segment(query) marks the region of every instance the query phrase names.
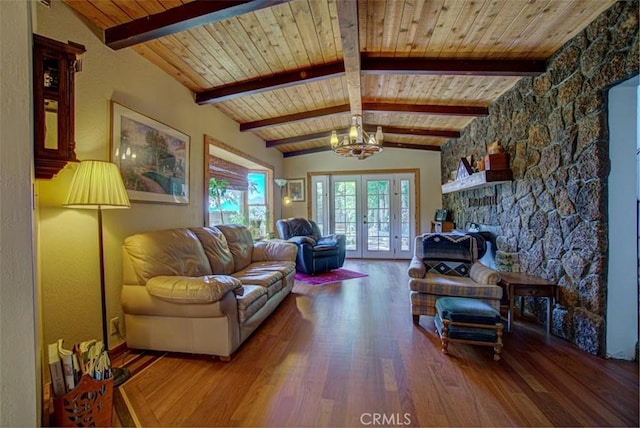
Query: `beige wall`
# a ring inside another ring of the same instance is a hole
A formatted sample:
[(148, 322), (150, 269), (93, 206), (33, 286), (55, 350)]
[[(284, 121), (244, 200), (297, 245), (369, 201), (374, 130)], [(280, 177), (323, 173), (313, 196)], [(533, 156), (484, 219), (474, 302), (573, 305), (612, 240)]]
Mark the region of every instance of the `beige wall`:
[[(441, 208), (440, 161), (440, 152), (400, 149), (386, 149), (381, 153), (364, 160), (360, 160), (339, 156), (330, 151), (284, 159), (286, 178), (306, 178), (306, 172), (339, 171), (371, 170), (420, 169), (420, 225), (418, 233), (428, 231), (436, 209)], [(283, 208), (283, 217), (306, 216), (307, 202), (297, 202)]]
[(30, 101), (31, 88), (30, 71), (30, 14), (28, 2), (0, 1), (0, 14), (2, 21), (0, 28), (0, 104), (0, 244), (2, 248), (0, 253), (0, 423), (2, 427), (39, 426), (39, 374), (40, 361), (38, 357), (40, 351), (37, 331), (36, 292), (33, 268), (34, 260), (32, 234), (32, 144), (33, 138)]
[[(241, 134), (236, 123), (211, 106), (197, 106), (190, 91), (129, 48), (117, 52), (105, 47), (88, 26), (64, 4), (56, 0), (49, 9), (37, 4), (37, 33), (62, 41), (70, 40), (85, 45), (87, 50), (83, 59), (83, 71), (76, 76), (76, 152), (78, 159), (108, 159), (109, 145), (110, 99), (170, 126), (190, 136), (190, 204), (185, 206), (133, 203), (130, 210), (104, 211), (104, 221), (108, 319), (120, 315), (121, 243), (126, 236), (137, 232), (175, 227), (203, 225), (203, 137), (205, 133), (275, 166), (277, 175), (281, 175), (282, 155), (274, 149), (266, 149), (263, 141), (251, 134)], [(40, 273), (43, 295), (44, 341), (49, 343), (63, 337), (68, 344), (101, 336), (97, 215), (95, 211), (61, 208), (76, 165), (70, 164), (52, 180), (37, 180), (37, 205), (39, 209)], [(121, 341), (116, 337), (110, 337), (110, 348)]]
[[(264, 142), (252, 134), (239, 132), (237, 124), (211, 106), (196, 106), (190, 91), (129, 48), (117, 52), (105, 47), (93, 31), (62, 2), (55, 0), (50, 9), (37, 5), (37, 33), (62, 41), (70, 40), (85, 45), (87, 51), (83, 58), (83, 71), (76, 76), (76, 152), (79, 159), (109, 159), (109, 101), (112, 100), (175, 128), (191, 137), (190, 158), (190, 205), (184, 206), (133, 203), (130, 210), (104, 211), (104, 221), (108, 319), (121, 315), (119, 296), (121, 273), (120, 247), (124, 237), (137, 232), (183, 226), (203, 225), (203, 135), (208, 134), (225, 143), (275, 166), (275, 177), (306, 177), (307, 171), (319, 171), (421, 168), (421, 230), (426, 230), (436, 208), (440, 208), (440, 155), (436, 152), (390, 149), (365, 161), (341, 158), (330, 152), (304, 156), (284, 160), (278, 150), (265, 148)], [(75, 168), (72, 163), (52, 180), (37, 180), (36, 192), (38, 212), (39, 266), (43, 297), (44, 344), (63, 337), (68, 344), (101, 336), (97, 219), (96, 212), (61, 208)], [(284, 208), (284, 215), (305, 215), (305, 206), (300, 203)], [(110, 348), (121, 342), (117, 337), (110, 337)]]

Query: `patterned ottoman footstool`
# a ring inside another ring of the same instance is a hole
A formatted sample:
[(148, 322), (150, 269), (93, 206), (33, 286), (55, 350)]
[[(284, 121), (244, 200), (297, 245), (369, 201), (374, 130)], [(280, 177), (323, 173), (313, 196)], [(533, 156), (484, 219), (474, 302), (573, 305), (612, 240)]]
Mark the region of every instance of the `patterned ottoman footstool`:
[(435, 324), (441, 339), (442, 352), (447, 354), (449, 342), (465, 343), (475, 345), (490, 346), (494, 347), (494, 361), (501, 360), (500, 354), (503, 346), (502, 339), (503, 326), (499, 312), (486, 303), (476, 299), (457, 297), (441, 297), (436, 300), (436, 309)]

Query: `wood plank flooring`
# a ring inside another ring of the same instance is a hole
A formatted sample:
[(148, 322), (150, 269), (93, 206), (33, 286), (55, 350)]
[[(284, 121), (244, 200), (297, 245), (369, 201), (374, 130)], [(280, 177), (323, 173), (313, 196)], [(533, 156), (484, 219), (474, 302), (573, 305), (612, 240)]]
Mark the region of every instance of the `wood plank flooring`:
[(275, 426), (279, 427), (442, 426), (639, 426), (638, 365), (634, 362), (613, 361), (591, 356), (563, 340), (546, 334), (542, 326), (516, 320), (512, 333), (505, 333), (502, 360), (494, 363), (492, 348), (450, 344), (450, 355), (442, 354), (432, 317), (421, 317), (420, 328), (412, 325), (406, 272), (408, 261), (348, 261), (345, 268), (369, 274), (365, 277), (322, 286), (311, 286), (298, 282), (292, 293), (235, 354), (231, 362), (222, 362), (205, 356), (166, 354), (142, 369), (119, 389), (120, 399), (131, 409), (131, 417), (116, 415), (114, 426)]

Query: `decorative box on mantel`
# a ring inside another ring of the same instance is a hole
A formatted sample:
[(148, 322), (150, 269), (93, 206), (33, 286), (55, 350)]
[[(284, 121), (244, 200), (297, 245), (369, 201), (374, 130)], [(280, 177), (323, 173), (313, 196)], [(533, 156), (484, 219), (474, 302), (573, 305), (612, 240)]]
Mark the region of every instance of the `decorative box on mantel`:
[(504, 152), (500, 153), (490, 154), (485, 155), (484, 160), (484, 170), (500, 170), (509, 169), (509, 154)]

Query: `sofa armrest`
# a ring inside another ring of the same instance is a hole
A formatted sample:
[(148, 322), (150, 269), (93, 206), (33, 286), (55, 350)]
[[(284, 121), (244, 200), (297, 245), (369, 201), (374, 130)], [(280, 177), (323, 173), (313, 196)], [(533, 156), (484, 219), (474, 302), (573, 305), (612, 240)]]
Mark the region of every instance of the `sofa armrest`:
[(291, 261), (296, 262), (297, 246), (291, 242), (283, 241), (273, 241), (267, 240), (265, 241), (260, 241), (255, 243), (252, 255), (252, 262), (273, 261)]
[(317, 240), (317, 245), (346, 246), (346, 235), (342, 234), (332, 234), (328, 235), (322, 237)]
[(307, 244), (310, 246), (314, 246), (318, 243), (317, 242), (312, 236), (295, 236), (290, 238), (286, 241), (293, 243), (297, 245), (302, 245)]
[(338, 245), (338, 241), (332, 236), (325, 236), (317, 240), (317, 245), (337, 246)]
[(473, 280), (479, 284), (488, 285), (497, 285), (500, 280), (500, 276), (498, 271), (493, 270), (479, 262), (474, 262), (470, 269), (469, 273), (469, 277)]
[(412, 259), (408, 269), (408, 274), (410, 278), (422, 278), (425, 276), (426, 270), (425, 266), (421, 258), (414, 256)]
[(151, 278), (147, 281), (146, 288), (149, 294), (155, 297), (174, 303), (200, 303), (204, 304), (216, 302), (222, 299), (225, 294), (230, 291), (241, 295), (243, 290), (242, 282), (238, 279), (230, 276), (222, 275), (207, 275), (200, 277), (170, 276), (159, 276)]

